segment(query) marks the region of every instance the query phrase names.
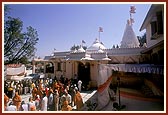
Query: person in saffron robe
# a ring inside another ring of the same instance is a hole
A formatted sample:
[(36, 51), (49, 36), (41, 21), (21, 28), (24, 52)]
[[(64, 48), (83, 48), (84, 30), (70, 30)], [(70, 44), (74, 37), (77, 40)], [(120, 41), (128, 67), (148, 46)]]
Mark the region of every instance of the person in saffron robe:
[(6, 110), (7, 105), (9, 101), (9, 97), (5, 94), (4, 95), (4, 110)]
[(36, 111), (36, 106), (31, 106), (30, 109), (30, 111)]
[(69, 104), (68, 106), (68, 101), (64, 101), (63, 105), (61, 110), (64, 111), (72, 111), (72, 108)]
[(34, 101), (35, 100), (37, 95), (38, 91), (36, 87), (34, 87), (32, 91), (32, 96)]
[(18, 90), (17, 92), (16, 90), (15, 95), (12, 100), (14, 105), (16, 106), (17, 112), (19, 110), (21, 105), (22, 99), (20, 95), (18, 94)]
[(83, 105), (83, 100), (81, 95), (77, 88), (75, 88), (76, 91), (75, 98), (74, 102), (76, 106), (78, 111), (82, 108), (84, 104)]

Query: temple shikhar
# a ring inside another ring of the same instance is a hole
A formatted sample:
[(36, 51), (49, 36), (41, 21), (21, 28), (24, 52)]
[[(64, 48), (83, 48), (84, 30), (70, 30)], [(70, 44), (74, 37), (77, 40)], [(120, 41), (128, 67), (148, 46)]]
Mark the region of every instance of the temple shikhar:
[[(146, 43), (140, 47), (140, 43), (135, 33), (133, 28), (134, 22), (133, 15), (135, 12), (135, 6), (130, 6), (130, 19), (126, 20), (126, 26), (121, 39), (121, 44), (111, 48), (107, 48), (100, 39), (100, 34), (98, 38), (89, 38), (94, 40), (93, 41), (92, 45), (85, 50), (84, 49), (82, 43), (79, 49), (68, 51), (58, 52), (60, 51), (54, 51), (52, 55), (47, 56), (43, 59), (33, 59), (33, 73), (38, 72), (37, 69), (38, 68), (42, 70), (47, 78), (52, 78), (56, 77), (58, 80), (62, 76), (69, 79), (73, 78), (76, 76), (85, 83), (91, 85), (91, 87), (97, 87), (98, 80), (100, 68), (98, 67), (103, 64), (114, 66), (114, 70), (129, 72), (147, 72), (159, 74), (163, 75), (164, 55), (164, 43), (163, 28), (162, 33), (160, 28), (163, 27), (163, 5), (153, 4), (148, 13), (144, 19), (144, 21), (140, 29), (141, 31), (146, 29)], [(99, 27), (99, 34), (104, 31), (102, 27)], [(153, 24), (160, 25), (155, 27)], [(42, 65), (39, 67), (40, 63)], [(159, 69), (161, 65), (161, 70)], [(155, 66), (155, 68), (152, 67)], [(137, 68), (140, 67), (142, 68)]]

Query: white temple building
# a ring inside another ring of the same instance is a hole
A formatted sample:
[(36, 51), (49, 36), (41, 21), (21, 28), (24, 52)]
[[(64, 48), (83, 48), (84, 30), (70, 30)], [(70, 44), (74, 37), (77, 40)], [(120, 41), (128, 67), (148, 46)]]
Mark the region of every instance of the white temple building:
[[(94, 40), (92, 45), (85, 50), (83, 48), (81, 44), (80, 48), (73, 51), (62, 51), (64, 52), (55, 51), (53, 55), (51, 56), (47, 56), (46, 55), (44, 59), (34, 59), (33, 62), (34, 67), (33, 72), (37, 72), (35, 70), (35, 66), (39, 63), (43, 63), (43, 71), (47, 77), (55, 77), (55, 76), (59, 79), (61, 75), (62, 75), (69, 79), (74, 78), (75, 75), (77, 75), (79, 79), (83, 81), (83, 83), (90, 84), (92, 88), (93, 87), (97, 87), (97, 81), (99, 74), (99, 65), (102, 64), (147, 64), (155, 64), (156, 62), (162, 65), (163, 65), (163, 58), (162, 60), (162, 61), (156, 61), (156, 60), (152, 55), (151, 51), (154, 51), (155, 46), (151, 47), (153, 46), (148, 47), (148, 44), (150, 44), (150, 39), (147, 44), (146, 42), (147, 47), (141, 47), (139, 46), (139, 42), (135, 34), (131, 24), (130, 21), (127, 21), (125, 30), (123, 36), (121, 40), (121, 44), (119, 48), (106, 48), (102, 42), (98, 39), (97, 38)], [(163, 55), (163, 44), (162, 42), (162, 47), (156, 48), (155, 53), (157, 52), (160, 53), (157, 58), (159, 60), (165, 56), (159, 56), (160, 55)], [(146, 28), (147, 23), (151, 23), (148, 20), (149, 16), (152, 16), (148, 14), (141, 28), (141, 30), (145, 28)], [(155, 13), (155, 8), (160, 7), (164, 7), (162, 6), (152, 5), (152, 9), (150, 9), (149, 13)], [(161, 36), (161, 38), (157, 37), (157, 41), (163, 41), (163, 36), (159, 35)], [(148, 29), (152, 29), (147, 27), (147, 31), (147, 32), (151, 32)], [(158, 10), (160, 11), (164, 10), (162, 8)], [(150, 36), (147, 36), (147, 39), (151, 38), (148, 38)]]
[[(46, 56), (43, 61), (39, 59), (39, 61), (44, 63), (44, 66), (46, 66), (50, 63), (51, 63), (53, 70), (47, 72), (44, 68), (44, 73), (49, 77), (55, 77), (55, 76), (59, 79), (61, 75), (62, 75), (69, 79), (73, 78), (76, 74), (77, 75), (79, 80), (80, 78), (85, 84), (85, 82), (91, 84), (91, 87), (97, 87), (97, 77), (99, 73), (99, 64), (114, 64), (135, 63), (140, 63), (142, 57), (140, 52), (144, 50), (146, 48), (144, 47), (138, 47), (138, 43), (137, 42), (138, 40), (131, 26), (130, 27), (126, 27), (125, 33), (124, 33), (122, 41), (121, 48), (113, 48), (109, 49), (105, 47), (103, 43), (96, 38), (92, 45), (85, 50), (83, 49), (82, 44), (79, 49), (75, 49), (74, 51), (70, 51), (60, 52), (56, 51), (52, 56)], [(35, 66), (38, 61), (38, 59), (34, 59), (34, 64)], [(130, 38), (132, 42), (127, 42)], [(133, 42), (132, 38), (133, 39), (135, 40)], [(127, 35), (129, 32), (129, 36)]]

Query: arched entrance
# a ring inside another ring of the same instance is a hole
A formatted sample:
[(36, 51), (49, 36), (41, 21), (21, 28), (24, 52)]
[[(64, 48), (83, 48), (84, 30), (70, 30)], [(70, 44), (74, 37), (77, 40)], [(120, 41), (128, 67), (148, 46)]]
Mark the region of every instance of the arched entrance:
[(48, 62), (46, 65), (46, 73), (54, 73), (54, 64), (52, 62)]
[(80, 62), (78, 64), (78, 79), (82, 81), (83, 87), (84, 85), (85, 89), (88, 84), (90, 80), (90, 63), (88, 63), (88, 62), (84, 64)]

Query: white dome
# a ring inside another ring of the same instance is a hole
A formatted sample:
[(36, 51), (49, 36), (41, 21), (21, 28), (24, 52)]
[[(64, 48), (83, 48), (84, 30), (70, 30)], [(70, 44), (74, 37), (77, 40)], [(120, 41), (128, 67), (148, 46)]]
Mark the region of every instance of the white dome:
[(103, 50), (99, 48), (100, 49), (96, 52), (100, 53), (104, 53), (104, 51)]
[(92, 56), (86, 53), (84, 58), (80, 59), (83, 60), (94, 60), (94, 59), (90, 57)]
[(85, 51), (81, 45), (80, 48), (75, 52), (85, 52)]
[(86, 50), (93, 50), (106, 49), (106, 47), (102, 44), (104, 43), (100, 42), (96, 37), (96, 39), (93, 43), (92, 46), (91, 46)]
[(73, 53), (77, 52), (76, 48), (71, 52)]

